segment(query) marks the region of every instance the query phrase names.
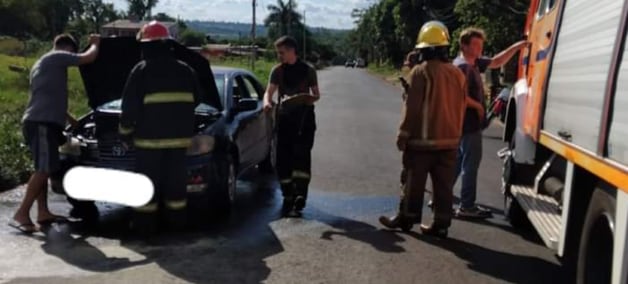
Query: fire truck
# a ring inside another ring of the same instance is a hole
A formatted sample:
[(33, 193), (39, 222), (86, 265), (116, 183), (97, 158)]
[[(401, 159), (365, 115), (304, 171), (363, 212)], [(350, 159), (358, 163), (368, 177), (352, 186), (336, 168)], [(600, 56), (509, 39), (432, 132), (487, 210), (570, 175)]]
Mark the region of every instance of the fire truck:
[(504, 162), (502, 176), (505, 214), (513, 226), (532, 225), (548, 248), (554, 250), (575, 283), (628, 283), (628, 47), (627, 43), (628, 15), (628, 0), (531, 0), (524, 32), (531, 44), (521, 54), (517, 82), (512, 89), (506, 109), (503, 138), (508, 146), (499, 153)]

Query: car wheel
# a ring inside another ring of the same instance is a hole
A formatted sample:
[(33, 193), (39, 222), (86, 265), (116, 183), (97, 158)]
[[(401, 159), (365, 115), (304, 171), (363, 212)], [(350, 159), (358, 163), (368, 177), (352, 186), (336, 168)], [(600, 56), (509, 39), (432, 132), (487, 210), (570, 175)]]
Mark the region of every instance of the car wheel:
[(611, 281), (613, 250), (616, 202), (615, 197), (607, 191), (596, 187), (593, 193), (587, 212), (582, 232), (582, 237), (579, 248), (576, 279), (576, 283), (610, 283)]
[(229, 215), (233, 206), (235, 199), (236, 190), (237, 184), (237, 170), (233, 159), (230, 155), (223, 164), (220, 170), (219, 179), (216, 187), (218, 192), (213, 204), (216, 212), (220, 215)]
[(505, 217), (509, 222), (513, 228), (522, 229), (527, 229), (531, 228), (531, 224), (527, 217), (526, 213), (521, 206), (509, 192), (504, 195), (504, 213)]

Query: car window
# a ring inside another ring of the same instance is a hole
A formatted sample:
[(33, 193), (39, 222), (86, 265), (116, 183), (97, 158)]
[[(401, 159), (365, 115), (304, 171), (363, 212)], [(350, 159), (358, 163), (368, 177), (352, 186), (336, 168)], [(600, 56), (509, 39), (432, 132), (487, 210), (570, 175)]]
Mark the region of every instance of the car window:
[(261, 96), (256, 87), (257, 84), (253, 83), (252, 79), (247, 76), (245, 77), (244, 78), (244, 82), (251, 98), (259, 100), (261, 97)]
[[(214, 74), (214, 78), (218, 92), (220, 97), (220, 101), (224, 104), (225, 100), (225, 76), (222, 74)], [(204, 103), (200, 103), (195, 110), (196, 112), (205, 113), (211, 113), (218, 112), (218, 110), (210, 105)]]
[(537, 18), (541, 18), (546, 14), (548, 6), (548, 0), (541, 0), (539, 4), (538, 5), (537, 14)]
[(234, 78), (232, 87), (233, 89), (233, 96), (234, 102), (236, 102), (240, 99), (247, 98), (251, 98), (251, 94), (250, 94), (242, 75), (238, 75)]

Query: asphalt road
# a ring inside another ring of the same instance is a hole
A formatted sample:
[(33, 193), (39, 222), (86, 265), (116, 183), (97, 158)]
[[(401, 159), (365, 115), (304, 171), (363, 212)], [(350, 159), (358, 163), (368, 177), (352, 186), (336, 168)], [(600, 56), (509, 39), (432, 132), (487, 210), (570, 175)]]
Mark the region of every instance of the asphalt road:
[[(142, 241), (127, 233), (120, 218), (121, 211), (102, 204), (105, 221), (100, 231), (94, 234), (81, 234), (68, 225), (59, 225), (30, 237), (19, 235), (6, 226), (24, 191), (19, 188), (0, 195), (0, 283), (313, 283), (553, 283), (561, 281), (560, 266), (552, 252), (545, 248), (533, 232), (513, 230), (503, 219), (499, 183), (500, 163), (495, 154), (502, 145), (499, 140), (500, 128), (494, 125), (485, 132), (483, 164), (480, 172), (478, 202), (495, 210), (494, 218), (481, 222), (455, 220), (450, 230), (450, 239), (441, 240), (423, 236), (416, 229), (410, 233), (387, 231), (376, 221), (379, 216), (393, 214), (397, 206), (399, 187), (400, 154), (395, 150), (394, 139), (399, 118), (401, 97), (399, 89), (361, 70), (338, 67), (319, 72), (319, 79), (323, 97), (316, 107), (318, 128), (313, 156), (313, 179), (310, 199), (302, 219), (280, 219), (278, 213), (281, 201), (276, 182), (271, 178), (249, 173), (239, 182), (236, 209), (230, 219), (219, 221), (202, 230), (181, 234), (161, 235), (149, 241)], [(58, 213), (66, 213), (69, 208), (60, 196), (52, 196), (52, 209)], [(426, 208), (424, 221), (430, 216)]]

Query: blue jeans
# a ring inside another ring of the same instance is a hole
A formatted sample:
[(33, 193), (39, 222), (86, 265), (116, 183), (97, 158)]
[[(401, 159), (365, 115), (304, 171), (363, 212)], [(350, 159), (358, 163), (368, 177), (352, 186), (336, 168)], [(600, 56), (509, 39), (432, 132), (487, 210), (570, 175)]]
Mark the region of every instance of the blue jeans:
[(463, 134), (458, 151), (455, 179), (457, 179), (460, 174), (462, 179), (461, 196), (461, 201), (460, 206), (463, 208), (472, 208), (475, 206), (477, 187), (477, 182), (478, 172), (482, 156), (482, 131), (472, 132), (474, 133)]

